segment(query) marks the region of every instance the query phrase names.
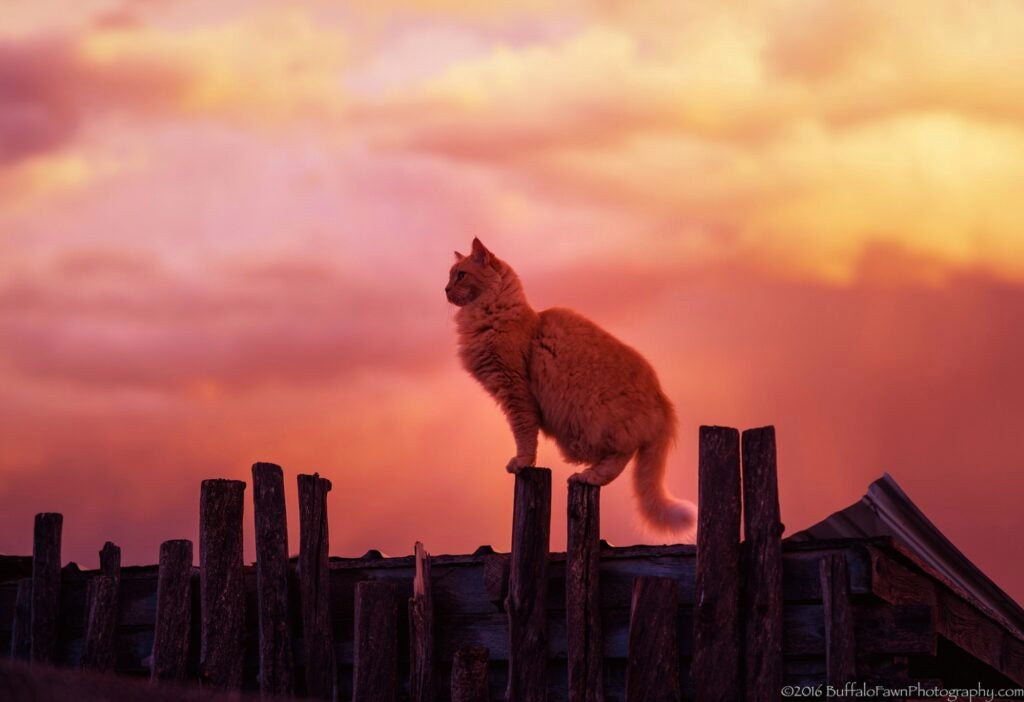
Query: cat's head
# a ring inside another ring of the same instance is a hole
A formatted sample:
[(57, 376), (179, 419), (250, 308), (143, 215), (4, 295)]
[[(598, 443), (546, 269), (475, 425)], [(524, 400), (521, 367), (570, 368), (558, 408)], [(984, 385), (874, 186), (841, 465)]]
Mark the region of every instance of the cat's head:
[(472, 303), (488, 291), (496, 289), (501, 280), (502, 262), (483, 245), (478, 238), (473, 238), (471, 254), (465, 256), (456, 251), (455, 256), (456, 260), (450, 270), (449, 280), (445, 288), (448, 301), (460, 307)]

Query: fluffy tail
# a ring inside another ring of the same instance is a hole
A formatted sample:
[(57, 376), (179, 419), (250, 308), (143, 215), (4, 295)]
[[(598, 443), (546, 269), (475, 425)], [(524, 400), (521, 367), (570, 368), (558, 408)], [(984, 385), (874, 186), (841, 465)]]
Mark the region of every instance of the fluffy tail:
[(655, 533), (692, 537), (695, 531), (697, 510), (693, 503), (678, 499), (669, 494), (664, 485), (664, 478), (668, 451), (672, 442), (671, 432), (665, 432), (663, 436), (644, 446), (638, 451), (634, 473), (634, 486), (644, 527)]

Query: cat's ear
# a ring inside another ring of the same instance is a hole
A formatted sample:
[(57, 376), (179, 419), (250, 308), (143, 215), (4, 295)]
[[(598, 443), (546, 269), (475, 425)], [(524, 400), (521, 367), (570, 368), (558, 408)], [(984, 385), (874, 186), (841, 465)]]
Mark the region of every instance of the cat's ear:
[(482, 244), (478, 238), (474, 238), (472, 244), (472, 253), (473, 261), (481, 266), (489, 264), (493, 258), (493, 254)]
[(457, 251), (454, 251), (454, 253), (455, 259), (457, 263), (462, 261), (465, 257), (464, 255)]

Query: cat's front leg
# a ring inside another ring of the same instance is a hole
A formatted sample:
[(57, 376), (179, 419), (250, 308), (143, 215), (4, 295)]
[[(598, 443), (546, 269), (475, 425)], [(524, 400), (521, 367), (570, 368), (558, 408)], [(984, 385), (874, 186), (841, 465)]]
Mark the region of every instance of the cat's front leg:
[(513, 433), (516, 446), (516, 454), (507, 463), (506, 470), (510, 473), (518, 473), (522, 468), (534, 466), (536, 462), (536, 458), (540, 425), (539, 417), (534, 403), (531, 398), (524, 398), (519, 402), (512, 402), (506, 409), (507, 416)]

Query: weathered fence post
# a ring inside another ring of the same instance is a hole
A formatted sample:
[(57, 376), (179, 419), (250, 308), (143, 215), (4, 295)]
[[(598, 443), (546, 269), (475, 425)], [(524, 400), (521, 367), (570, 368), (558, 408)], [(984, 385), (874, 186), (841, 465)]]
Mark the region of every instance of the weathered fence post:
[(678, 584), (672, 578), (642, 576), (635, 578), (631, 606), (626, 684), (626, 702), (678, 702), (680, 698), (680, 683), (678, 641)]
[(395, 702), (397, 690), (397, 605), (395, 588), (391, 583), (376, 581), (357, 582), (355, 593), (355, 612), (353, 702)]
[(112, 542), (106, 541), (99, 553), (100, 571), (102, 575), (106, 575), (114, 578), (119, 581), (120, 580), (121, 560), (121, 548)]
[(191, 621), (191, 585), (193, 546), (190, 540), (172, 540), (161, 543), (158, 578), (156, 616), (151, 663), (151, 680), (155, 682), (183, 680), (186, 674), (189, 638)]
[(300, 523), (300, 551), (298, 565), (303, 628), (303, 648), (305, 664), (306, 697), (332, 699), (334, 695), (336, 674), (329, 605), (329, 542), (327, 494), (331, 489), (331, 482), (315, 474), (297, 476)]
[(62, 515), (58, 513), (40, 513), (35, 516), (33, 547), (31, 605), (30, 619), (31, 625), (30, 660), (34, 663), (52, 663), (55, 651), (60, 595), (61, 573), (60, 569), (61, 549)]
[(516, 474), (510, 574), (506, 608), (509, 620), (509, 653), (507, 699), (516, 702), (542, 702), (546, 699), (548, 646), (547, 637), (547, 591), (550, 529), (551, 471), (545, 468), (523, 468)]
[(490, 698), (489, 691), (488, 671), (489, 651), (486, 647), (474, 645), (466, 645), (456, 651), (453, 658), (451, 678), (451, 702), (488, 702)]
[(99, 552), (100, 576), (90, 580), (87, 587), (87, 617), (85, 637), (81, 662), (82, 667), (103, 672), (112, 672), (116, 665), (115, 642), (116, 630), (118, 622), (121, 560), (121, 549), (114, 543), (107, 541)]
[(245, 481), (210, 479), (202, 481), (200, 499), (200, 592), (201, 614), (200, 653), (200, 678), (214, 689), (236, 690), (241, 688), (243, 675), (244, 615), (243, 526)]
[(699, 499), (695, 591), (693, 611), (694, 635), (693, 676), (697, 698), (703, 702), (734, 702), (741, 699), (739, 594), (740, 562), (740, 433), (734, 428), (702, 426), (700, 430), (699, 465)]
[(99, 575), (90, 579), (87, 588), (87, 613), (86, 628), (81, 663), (81, 667), (102, 672), (112, 672), (115, 666), (115, 654), (114, 645), (118, 613), (118, 601), (119, 587), (118, 580), (110, 575)]
[(603, 646), (599, 589), (600, 542), (600, 487), (574, 481), (569, 483), (568, 498), (568, 523), (566, 565), (566, 586), (568, 694), (569, 702), (603, 702)]
[(414, 702), (434, 702), (434, 669), (433, 605), (431, 587), (431, 570), (429, 554), (426, 553), (422, 543), (416, 542), (414, 548), (415, 574), (413, 586), (413, 596), (409, 601), (410, 655), (410, 699)]
[(745, 430), (742, 435), (742, 472), (745, 550), (744, 610), (745, 632), (745, 698), (750, 702), (773, 702), (781, 699), (783, 665), (782, 644), (782, 609), (783, 605), (781, 536), (783, 531), (779, 508), (776, 461), (776, 446), (774, 426)]
[(252, 468), (257, 561), (257, 590), (259, 633), (260, 688), (262, 696), (284, 696), (292, 693), (292, 660), (290, 644), (288, 609), (288, 553), (287, 528), (282, 469), (277, 465), (269, 463), (255, 463)]
[(826, 655), (826, 679), (828, 684), (836, 689), (841, 688), (855, 675), (855, 647), (853, 617), (848, 591), (849, 587), (846, 560), (842, 553), (825, 556), (819, 563), (819, 570), (824, 612), (824, 624)]
[(12, 659), (25, 660), (30, 659), (31, 639), (31, 603), (32, 581), (31, 577), (18, 580), (15, 609), (12, 626), (11, 655)]

